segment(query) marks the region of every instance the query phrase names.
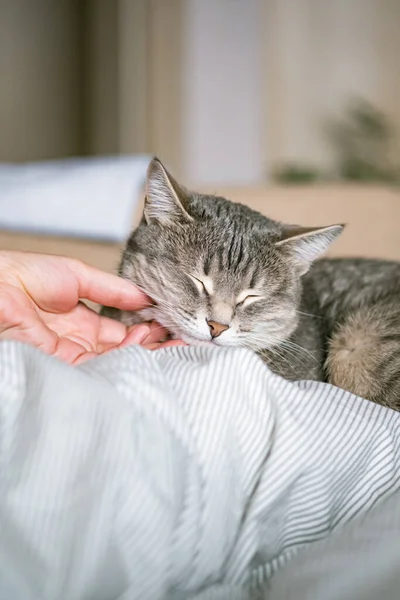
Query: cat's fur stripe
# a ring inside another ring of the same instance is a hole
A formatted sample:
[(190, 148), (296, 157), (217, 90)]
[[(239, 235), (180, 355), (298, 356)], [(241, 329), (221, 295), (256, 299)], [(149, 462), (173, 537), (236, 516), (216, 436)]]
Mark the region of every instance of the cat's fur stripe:
[(129, 324), (153, 318), (170, 330), (172, 335), (193, 344), (213, 344), (223, 346), (246, 347), (257, 352), (274, 371), (291, 380), (310, 379), (325, 381), (396, 410), (400, 410), (400, 263), (358, 259), (319, 259), (343, 229), (341, 225), (311, 228), (283, 224), (223, 198), (189, 192), (177, 183), (158, 160), (154, 158), (149, 167), (143, 220), (128, 240), (118, 272), (141, 287), (154, 301), (154, 305), (136, 314), (106, 310), (102, 312)]

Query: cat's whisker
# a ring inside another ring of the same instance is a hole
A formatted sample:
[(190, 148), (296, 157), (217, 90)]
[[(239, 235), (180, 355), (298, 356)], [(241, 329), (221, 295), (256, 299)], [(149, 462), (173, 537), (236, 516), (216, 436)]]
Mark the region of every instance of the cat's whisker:
[(294, 365), (290, 362), (289, 358), (281, 353), (275, 348), (270, 350), (273, 355), (279, 356), (277, 357), (279, 358), (288, 364), (291, 369), (293, 369)]
[(273, 348), (280, 348), (284, 350), (294, 358), (299, 359), (299, 351), (304, 353), (311, 357), (313, 360), (317, 360), (310, 352), (301, 346), (292, 342), (288, 340), (283, 340), (280, 338), (273, 338), (270, 340), (276, 344)]
[[(155, 300), (158, 304), (172, 309), (176, 309), (177, 308), (173, 304), (166, 300), (158, 296), (153, 292), (151, 292), (146, 289), (142, 286), (137, 284), (135, 284), (141, 291), (151, 299)], [(151, 305), (148, 307), (150, 308), (153, 306)]]
[(247, 333), (244, 337), (255, 342), (259, 343), (261, 348), (265, 348), (270, 345), (269, 344), (270, 340), (275, 341), (278, 339), (273, 337), (275, 336), (269, 332), (265, 334), (256, 331), (252, 331)]
[[(400, 279), (400, 266), (393, 262), (349, 259), (315, 261), (320, 258), (343, 230), (343, 224), (320, 227), (303, 227), (285, 224), (266, 217), (250, 208), (211, 194), (206, 195), (182, 189), (158, 160), (154, 158), (148, 168), (146, 201), (141, 222), (127, 242), (118, 272), (128, 280), (141, 282), (138, 286), (148, 297), (152, 307), (139, 313), (145, 319), (158, 321), (161, 327), (194, 344), (212, 338), (203, 316), (219, 325), (233, 321), (231, 331), (214, 341), (216, 345), (246, 348), (257, 353), (275, 372), (293, 379), (304, 378), (329, 382), (357, 394), (400, 410), (398, 372), (399, 316), (398, 290)], [(204, 273), (212, 284), (199, 294), (187, 286), (187, 276)], [(330, 331), (323, 324), (327, 318), (332, 324)], [(252, 303), (257, 296), (263, 300)]]
[(152, 305), (155, 307), (160, 306), (173, 310), (175, 309), (175, 306), (171, 303), (153, 294), (152, 295), (148, 294), (154, 301), (155, 299), (156, 304)]
[(310, 317), (319, 319), (323, 319), (323, 317), (319, 315), (314, 315), (316, 314), (309, 313), (295, 309), (298, 314)]
[(292, 369), (294, 370), (299, 366), (304, 367), (302, 368), (307, 368), (307, 363), (303, 360), (301, 358), (298, 354), (293, 354), (288, 352), (284, 349), (282, 353), (280, 354), (281, 358), (284, 358), (284, 356), (289, 357), (292, 359), (292, 363), (288, 363), (290, 364)]
[(277, 356), (291, 366), (293, 369), (295, 364), (296, 364), (306, 367), (306, 363), (302, 359), (302, 355), (309, 355), (313, 360), (317, 360), (311, 353), (297, 344), (283, 340), (269, 331), (269, 332), (264, 335), (258, 332), (248, 332), (243, 343), (244, 346), (258, 352), (263, 349), (266, 349), (273, 354)]
[(303, 352), (309, 356), (311, 358), (318, 364), (320, 364), (320, 361), (308, 350), (298, 344), (293, 342), (289, 340), (286, 340), (282, 342), (282, 346), (285, 347), (293, 349), (294, 351), (298, 351), (299, 350)]
[(260, 350), (260, 349), (259, 345), (254, 345), (250, 343), (242, 341), (239, 341), (237, 345), (239, 347), (256, 352)]
[[(184, 318), (184, 323), (180, 322), (179, 318), (174, 319), (174, 320), (167, 315), (164, 313), (160, 314), (160, 317), (155, 319), (160, 323), (161, 327), (165, 329), (169, 332), (179, 337), (182, 337), (187, 329), (187, 323), (193, 323), (193, 319)], [(174, 315), (176, 317), (180, 316), (182, 321), (182, 315), (179, 315), (179, 313), (177, 310)]]
[[(298, 353), (294, 354), (293, 352), (289, 352), (286, 348), (281, 348), (278, 346), (268, 349), (269, 352), (278, 356), (281, 360), (283, 360), (289, 364), (292, 370), (296, 372), (296, 367), (300, 366), (307, 369), (307, 364), (301, 358)], [(288, 360), (292, 358), (292, 361)]]
[[(277, 356), (280, 360), (282, 360), (292, 369), (293, 369), (295, 365), (289, 360), (290, 356), (286, 356), (279, 351), (278, 347), (274, 347), (272, 348), (268, 348), (268, 352), (273, 356)], [(261, 350), (259, 346), (254, 350), (258, 351)]]
[(258, 350), (265, 348), (265, 339), (263, 338), (258, 338), (251, 336), (245, 335), (247, 336), (238, 336), (239, 339), (244, 339), (243, 344), (248, 346), (249, 347), (251, 346), (253, 349)]
[(264, 348), (276, 355), (289, 364), (294, 369), (294, 364), (289, 361), (288, 358), (289, 357), (298, 364), (306, 368), (306, 363), (301, 358), (302, 354), (310, 357), (319, 364), (319, 361), (308, 350), (297, 344), (288, 340), (283, 340), (275, 336), (269, 332), (264, 336), (256, 332), (250, 332), (246, 337), (248, 347), (252, 347), (254, 350), (259, 351)]

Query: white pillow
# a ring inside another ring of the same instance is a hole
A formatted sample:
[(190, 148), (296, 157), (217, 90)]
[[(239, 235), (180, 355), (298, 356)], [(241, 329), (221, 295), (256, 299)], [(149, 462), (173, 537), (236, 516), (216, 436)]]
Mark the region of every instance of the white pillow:
[(151, 157), (144, 155), (72, 159), (23, 164), (0, 164), (0, 229), (106, 240), (116, 242), (124, 241), (131, 231), (134, 214), (138, 204), (142, 197), (147, 167)]

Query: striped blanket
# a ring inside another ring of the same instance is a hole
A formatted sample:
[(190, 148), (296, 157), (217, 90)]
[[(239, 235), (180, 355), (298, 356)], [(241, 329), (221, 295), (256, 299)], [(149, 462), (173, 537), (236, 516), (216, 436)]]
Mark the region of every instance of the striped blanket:
[(137, 346), (116, 351), (78, 367), (71, 367), (19, 343), (0, 343), (0, 599), (134, 600), (226, 598), (230, 600), (264, 597), (270, 583), (302, 549), (324, 538), (400, 489), (400, 414), (361, 399), (326, 384), (311, 382), (290, 383), (274, 375), (254, 354), (245, 350), (181, 347), (150, 353)]

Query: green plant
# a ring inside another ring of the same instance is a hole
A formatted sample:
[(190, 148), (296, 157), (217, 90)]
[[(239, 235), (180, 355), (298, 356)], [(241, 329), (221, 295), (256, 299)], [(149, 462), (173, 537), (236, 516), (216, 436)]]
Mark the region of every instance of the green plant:
[(290, 184), (304, 184), (313, 183), (320, 179), (321, 175), (318, 170), (310, 166), (306, 166), (298, 164), (287, 164), (278, 168), (273, 175), (273, 179), (279, 183)]
[(366, 182), (388, 182), (392, 183), (398, 180), (398, 169), (393, 167), (390, 160), (392, 142), (394, 137), (394, 133), (390, 123), (386, 116), (364, 100), (357, 99), (351, 102), (341, 119), (331, 122), (328, 128), (328, 134), (335, 153), (335, 167), (336, 175), (340, 180)]
[(362, 99), (353, 99), (345, 109), (342, 117), (329, 122), (325, 131), (334, 154), (334, 164), (330, 173), (324, 173), (314, 166), (297, 163), (288, 163), (279, 166), (273, 174), (273, 179), (282, 184), (308, 184), (323, 181), (330, 181), (334, 180), (360, 182), (375, 182), (395, 184), (400, 183), (400, 167), (391, 163), (392, 147), (395, 137), (393, 128), (388, 118), (368, 102)]

